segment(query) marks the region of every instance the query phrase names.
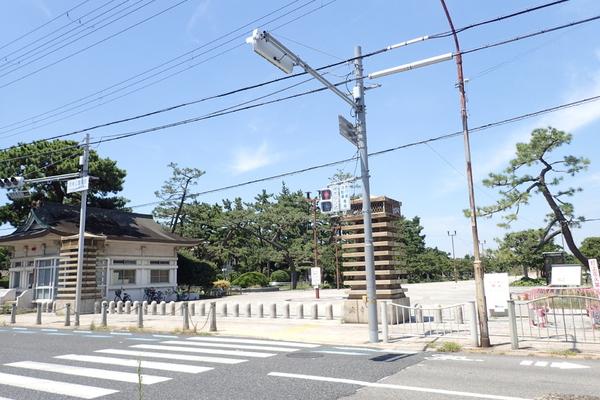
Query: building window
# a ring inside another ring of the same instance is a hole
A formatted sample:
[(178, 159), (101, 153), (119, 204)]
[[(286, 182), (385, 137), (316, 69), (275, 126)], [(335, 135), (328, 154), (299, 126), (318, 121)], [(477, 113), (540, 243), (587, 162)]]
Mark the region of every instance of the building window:
[(112, 270), (111, 275), (112, 279), (111, 280), (112, 285), (127, 285), (136, 283), (136, 270)]
[[(56, 259), (41, 259), (35, 260), (36, 275), (35, 299), (53, 299), (58, 280), (58, 267), (60, 260), (55, 258)], [(33, 279), (33, 272), (28, 278)]]
[(153, 283), (169, 283), (169, 270), (151, 270), (151, 277), (150, 282)]
[(111, 261), (113, 265), (137, 265), (137, 260), (133, 259), (115, 259)]
[(20, 286), (20, 272), (16, 271), (18, 272), (13, 272), (11, 284), (12, 289), (13, 288), (19, 288)]
[(22, 262), (20, 261), (16, 261), (18, 262), (14, 262), (13, 265), (14, 268), (17, 268), (22, 266)]
[(170, 261), (166, 260), (152, 260), (148, 263), (151, 265), (170, 265)]

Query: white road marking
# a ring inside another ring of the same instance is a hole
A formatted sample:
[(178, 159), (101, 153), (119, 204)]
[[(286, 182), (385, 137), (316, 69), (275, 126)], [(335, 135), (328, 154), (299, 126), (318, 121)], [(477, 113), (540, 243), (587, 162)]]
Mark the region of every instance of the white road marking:
[(291, 352), (299, 350), (298, 348), (283, 347), (273, 346), (257, 346), (253, 345), (231, 344), (227, 344), (211, 343), (203, 342), (181, 341), (172, 340), (160, 342), (162, 343), (171, 344), (200, 347), (219, 348), (229, 348), (234, 349), (255, 350), (274, 351), (285, 352)]
[(215, 349), (198, 348), (186, 347), (175, 346), (157, 345), (149, 345), (141, 344), (139, 345), (134, 345), (129, 347), (135, 348), (170, 351), (181, 352), (201, 353), (208, 354), (228, 355), (244, 357), (263, 358), (271, 357), (277, 355), (273, 353), (251, 352), (247, 351), (223, 350)]
[(57, 329), (43, 328), (45, 329), (41, 329), (41, 331), (46, 332), (56, 332), (59, 330)]
[[(133, 383), (138, 383), (140, 378), (137, 373), (130, 373), (118, 371), (92, 368), (86, 368), (75, 366), (28, 361), (17, 362), (5, 364), (7, 366), (33, 370), (43, 371), (62, 374), (87, 377)], [(171, 380), (171, 378), (165, 377), (141, 374), (142, 384), (148, 385)]]
[(112, 337), (110, 335), (94, 334), (89, 334), (91, 335), (86, 335), (86, 337), (91, 338), (108, 338)]
[(127, 332), (111, 331), (110, 334), (113, 335), (127, 336), (131, 336), (133, 334), (129, 332)]
[(21, 331), (28, 330), (28, 328), (20, 327), (12, 327), (13, 330), (19, 330)]
[(357, 351), (362, 351), (375, 352), (391, 354), (417, 354), (422, 353), (421, 351), (405, 350), (396, 350), (374, 349), (369, 348), (351, 347), (343, 347), (337, 346), (332, 348), (340, 350)]
[(158, 338), (163, 338), (178, 339), (179, 337), (175, 335), (170, 335), (156, 334), (151, 335)]
[(70, 336), (74, 335), (70, 333), (56, 332), (49, 332), (51, 333), (47, 333), (47, 335), (62, 336)]
[(171, 371), (195, 374), (205, 372), (213, 369), (214, 368), (182, 364), (150, 361), (109, 357), (68, 354), (66, 355), (56, 356), (53, 358), (68, 360), (120, 366), (133, 367), (137, 368), (139, 366), (142, 368)]
[(344, 351), (324, 350), (314, 350), (310, 352), (316, 353), (333, 354), (338, 355), (363, 356), (368, 355), (370, 354), (357, 352)]
[(435, 361), (455, 361), (476, 362), (482, 362), (485, 360), (481, 359), (477, 359), (469, 358), (465, 356), (461, 356), (444, 354), (434, 354), (430, 357), (425, 357), (426, 360)]
[(313, 348), (320, 347), (320, 345), (314, 344), (303, 343), (282, 341), (264, 340), (242, 339), (227, 338), (215, 337), (194, 337), (187, 339), (194, 341), (211, 342), (232, 343), (253, 344), (264, 345), (287, 346), (305, 348)]
[(534, 362), (533, 360), (524, 360), (520, 362), (521, 367), (522, 366), (549, 367), (553, 368), (562, 369), (583, 369), (590, 368), (589, 366), (567, 362), (558, 362), (538, 361)]
[(161, 339), (152, 338), (134, 337), (129, 337), (125, 339), (127, 340), (140, 341), (150, 341), (155, 342), (153, 341), (158, 341)]
[(400, 385), (393, 384), (375, 383), (365, 381), (328, 377), (298, 374), (272, 372), (267, 375), (271, 376), (298, 379), (317, 381), (339, 383), (369, 387), (388, 389), (400, 390), (448, 395), (496, 400), (532, 400), (523, 398), (507, 396), (469, 392), (456, 391), (450, 390)]
[(96, 350), (97, 353), (121, 355), (139, 357), (157, 358), (174, 360), (189, 361), (205, 362), (223, 364), (239, 364), (248, 360), (231, 358), (213, 357), (190, 355), (167, 353), (138, 351), (115, 349), (104, 349), (102, 350)]
[(2, 397), (0, 397), (0, 400), (13, 400), (8, 398)]
[(27, 389), (35, 390), (59, 395), (75, 397), (85, 399), (94, 399), (99, 397), (117, 393), (117, 390), (106, 389), (97, 387), (50, 380), (17, 375), (0, 373), (0, 385), (4, 385)]
[(89, 330), (88, 330), (73, 330), (73, 333), (85, 334), (89, 334), (93, 332)]

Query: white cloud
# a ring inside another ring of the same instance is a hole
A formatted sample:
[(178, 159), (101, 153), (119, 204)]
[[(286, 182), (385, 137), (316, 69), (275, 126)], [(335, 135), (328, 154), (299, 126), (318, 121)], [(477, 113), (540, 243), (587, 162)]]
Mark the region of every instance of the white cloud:
[(199, 22), (207, 17), (211, 3), (211, 0), (202, 0), (198, 5), (194, 11), (187, 24), (186, 29), (189, 36), (195, 37), (194, 33), (195, 29)]
[(234, 152), (234, 157), (231, 168), (235, 174), (240, 174), (266, 166), (275, 163), (281, 158), (279, 153), (271, 152), (267, 143), (263, 142), (258, 148), (250, 148), (248, 147), (240, 148)]

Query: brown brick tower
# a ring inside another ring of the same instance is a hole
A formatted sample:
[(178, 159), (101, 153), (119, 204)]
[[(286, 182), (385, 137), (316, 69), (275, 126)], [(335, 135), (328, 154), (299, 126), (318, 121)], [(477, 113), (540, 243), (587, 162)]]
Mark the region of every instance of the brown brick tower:
[[(371, 198), (375, 274), (377, 299), (405, 305), (410, 303), (404, 292), (407, 291), (400, 286), (405, 273), (397, 268), (401, 265), (398, 222), (401, 217), (400, 202), (384, 196)], [(341, 218), (342, 232), (341, 236), (343, 253), (343, 270), (344, 284), (351, 287), (349, 295), (344, 307), (344, 322), (366, 323), (365, 303), (366, 289), (366, 283), (364, 249), (364, 230), (361, 199), (354, 199), (351, 204), (351, 211)]]

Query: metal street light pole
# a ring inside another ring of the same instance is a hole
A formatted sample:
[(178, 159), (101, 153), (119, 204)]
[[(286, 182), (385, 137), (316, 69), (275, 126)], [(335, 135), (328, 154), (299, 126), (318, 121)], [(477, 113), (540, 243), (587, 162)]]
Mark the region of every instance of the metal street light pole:
[(468, 126), (468, 116), (467, 112), (461, 52), (459, 43), (450, 14), (444, 0), (440, 0), (452, 31), (456, 49), (455, 59), (457, 67), (458, 83), (460, 98), (461, 116), (463, 131), (466, 168), (470, 209), (470, 217), (474, 255), (474, 273), (476, 289), (476, 299), (479, 323), (480, 347), (490, 347), (487, 309), (484, 285), (484, 273), (480, 257), (478, 228), (477, 221), (477, 212), (474, 191), (469, 133)]
[[(86, 210), (87, 206), (87, 197), (88, 189), (81, 191), (80, 221), (79, 226), (77, 267), (76, 282), (75, 305), (75, 326), (79, 326), (80, 322), (81, 304), (81, 299), (84, 251), (85, 241)], [(89, 148), (89, 134), (86, 134), (84, 153), (82, 159), (82, 165), (81, 178), (88, 177)]]
[(378, 342), (378, 326), (374, 264), (370, 197), (368, 159), (366, 128), (366, 120), (362, 63), (360, 46), (356, 48), (355, 54), (358, 58), (354, 61), (356, 83), (354, 88), (353, 99), (349, 97), (333, 84), (327, 80), (280, 42), (267, 32), (255, 30), (247, 42), (252, 44), (254, 51), (288, 74), (292, 72), (293, 66), (298, 65), (352, 107), (356, 114), (356, 140), (354, 144), (358, 146), (361, 169), (361, 176), (363, 187), (363, 206), (365, 267), (366, 281), (369, 341), (373, 343)]
[(454, 236), (456, 236), (456, 230), (455, 232), (454, 230), (452, 234), (450, 231), (447, 231), (448, 236), (451, 236), (452, 250), (453, 266), (455, 283), (459, 282), (458, 281), (458, 273), (457, 268), (455, 255)]

